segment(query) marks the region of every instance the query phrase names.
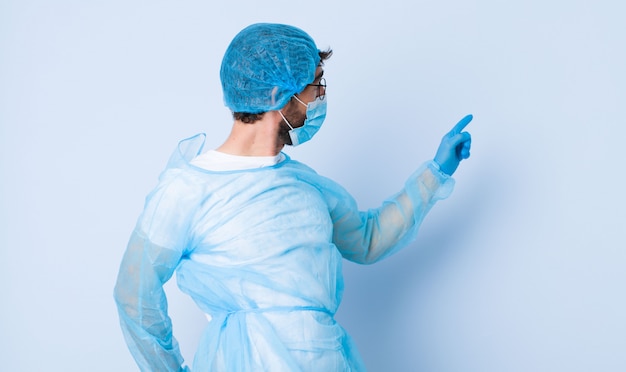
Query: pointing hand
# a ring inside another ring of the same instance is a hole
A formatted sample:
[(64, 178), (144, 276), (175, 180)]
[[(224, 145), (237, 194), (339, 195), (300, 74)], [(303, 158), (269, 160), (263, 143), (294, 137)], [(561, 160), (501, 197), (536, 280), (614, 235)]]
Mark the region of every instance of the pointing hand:
[(443, 138), (435, 156), (434, 160), (439, 166), (442, 172), (451, 176), (456, 170), (461, 160), (469, 158), (470, 154), (471, 138), (470, 134), (467, 132), (462, 132), (469, 122), (473, 119), (473, 115), (467, 115), (456, 124)]

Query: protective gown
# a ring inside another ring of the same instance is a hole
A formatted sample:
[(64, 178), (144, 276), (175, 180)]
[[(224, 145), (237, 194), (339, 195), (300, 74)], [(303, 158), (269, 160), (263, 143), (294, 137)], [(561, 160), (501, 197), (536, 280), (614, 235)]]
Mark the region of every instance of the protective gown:
[(186, 371), (167, 313), (167, 302), (162, 286), (176, 270), (179, 289), (192, 297), (200, 309), (212, 317), (200, 341), (193, 364), (193, 371), (364, 371), (365, 367), (350, 337), (334, 319), (343, 292), (342, 257), (358, 263), (370, 264), (394, 253), (415, 238), (419, 225), (436, 200), (447, 197), (452, 190), (454, 180), (439, 171), (435, 162), (426, 163), (408, 179), (403, 190), (388, 199), (377, 209), (359, 211), (353, 198), (339, 184), (317, 174), (310, 168), (289, 158), (274, 166), (242, 171), (211, 172), (191, 165), (190, 161), (202, 151), (204, 134), (181, 141), (160, 177), (158, 185), (147, 197), (144, 209), (133, 232), (122, 262), (115, 291), (122, 329), (129, 348), (142, 371)]

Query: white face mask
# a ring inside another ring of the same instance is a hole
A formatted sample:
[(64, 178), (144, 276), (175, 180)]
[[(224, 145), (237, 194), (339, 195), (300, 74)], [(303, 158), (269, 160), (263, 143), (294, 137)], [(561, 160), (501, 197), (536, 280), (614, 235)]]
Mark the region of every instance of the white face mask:
[(326, 116), (326, 112), (327, 104), (325, 99), (318, 97), (312, 102), (311, 101), (308, 105), (301, 101), (298, 97), (294, 96), (297, 101), (307, 107), (306, 114), (306, 118), (303, 125), (297, 128), (293, 128), (282, 113), (281, 111), (278, 111), (289, 127), (290, 129), (288, 133), (292, 142), (292, 146), (297, 146), (310, 140), (317, 132), (320, 128)]

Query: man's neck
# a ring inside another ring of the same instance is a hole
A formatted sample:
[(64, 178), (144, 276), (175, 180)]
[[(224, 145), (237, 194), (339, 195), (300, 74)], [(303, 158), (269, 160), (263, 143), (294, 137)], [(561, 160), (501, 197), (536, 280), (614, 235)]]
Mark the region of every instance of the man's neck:
[(264, 114), (262, 119), (249, 124), (238, 121), (234, 122), (231, 132), (224, 143), (215, 150), (228, 154), (244, 156), (275, 156), (283, 149), (284, 145), (278, 136), (280, 117), (275, 111), (271, 111)]

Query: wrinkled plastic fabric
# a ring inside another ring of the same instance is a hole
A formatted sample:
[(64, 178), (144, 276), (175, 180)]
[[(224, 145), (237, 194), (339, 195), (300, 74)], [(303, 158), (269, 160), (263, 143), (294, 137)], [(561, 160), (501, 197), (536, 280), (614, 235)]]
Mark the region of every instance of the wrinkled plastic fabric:
[(220, 73), (225, 105), (233, 112), (260, 113), (279, 109), (285, 106), (294, 94), (299, 93), (315, 79), (315, 71), (320, 60), (319, 51), (311, 37), (300, 29), (293, 26), (279, 24), (259, 23), (248, 26), (237, 34), (227, 49), (223, 58)]
[(436, 201), (446, 197), (452, 191), (453, 180), (438, 171), (434, 162), (427, 163), (409, 178), (403, 190), (386, 200), (380, 208), (360, 212), (353, 198), (338, 184), (317, 174), (306, 166), (289, 158), (274, 166), (243, 171), (213, 172), (192, 166), (188, 162), (201, 151), (205, 135), (199, 135), (181, 142), (161, 176), (159, 184), (147, 198), (144, 210), (137, 223), (121, 266), (115, 293), (122, 327), (130, 350), (143, 371), (180, 371), (182, 361), (167, 313), (167, 304), (162, 286), (176, 270), (179, 288), (191, 296), (199, 307), (212, 318), (201, 338), (193, 365), (193, 371), (364, 371), (365, 367), (351, 338), (333, 318), (343, 293), (342, 258), (364, 264), (373, 263), (396, 252), (415, 238), (420, 223)]

